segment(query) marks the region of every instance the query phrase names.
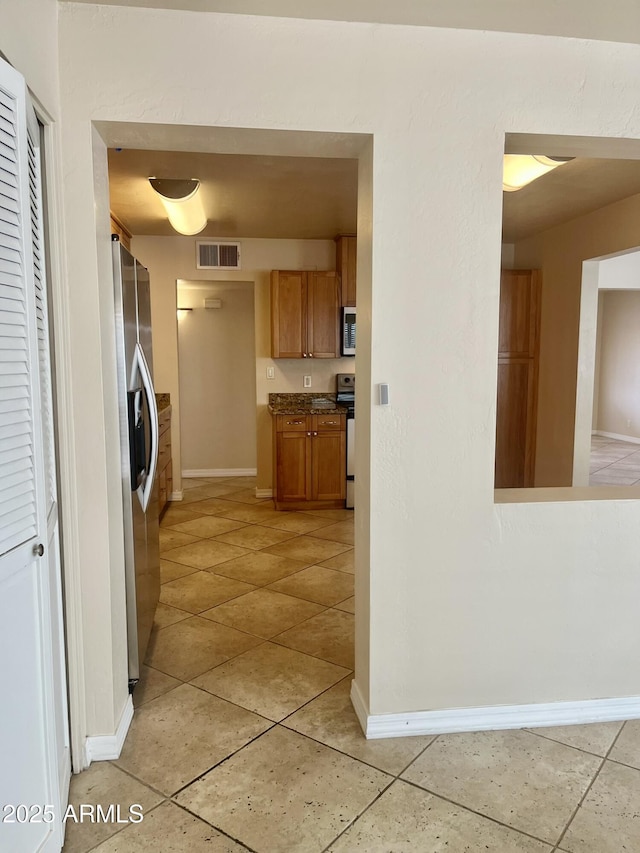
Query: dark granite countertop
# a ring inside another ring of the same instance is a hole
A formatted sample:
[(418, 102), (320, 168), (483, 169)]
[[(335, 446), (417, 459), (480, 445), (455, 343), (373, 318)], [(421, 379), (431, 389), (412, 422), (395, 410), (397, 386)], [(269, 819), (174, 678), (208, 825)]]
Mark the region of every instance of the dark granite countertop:
[(159, 413), (171, 405), (170, 400), (170, 393), (156, 393), (156, 404)]
[[(347, 408), (336, 403), (336, 394), (331, 392), (316, 392), (314, 393), (270, 393), (268, 408), (270, 413), (274, 415), (337, 414), (345, 414)], [(330, 401), (334, 405), (312, 405), (317, 400)]]

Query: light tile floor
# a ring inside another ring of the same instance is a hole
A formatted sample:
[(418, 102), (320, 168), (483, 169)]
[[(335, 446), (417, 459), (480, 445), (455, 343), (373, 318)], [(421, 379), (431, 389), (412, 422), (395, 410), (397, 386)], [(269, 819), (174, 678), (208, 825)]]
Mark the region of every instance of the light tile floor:
[(366, 741), (348, 699), (353, 666), (353, 514), (347, 511), (276, 513), (271, 502), (256, 500), (250, 478), (186, 482), (186, 501), (168, 509), (162, 523), (162, 593), (144, 675), (133, 696), (137, 711), (119, 761), (98, 762), (71, 782), (71, 803), (120, 804), (124, 816), (132, 802), (142, 804), (145, 820), (135, 824), (68, 824), (64, 853), (316, 853), (487, 853), (617, 853), (640, 850), (640, 722)]
[(635, 485), (640, 483), (640, 444), (611, 439), (603, 436), (593, 435), (591, 445), (590, 470), (590, 485)]

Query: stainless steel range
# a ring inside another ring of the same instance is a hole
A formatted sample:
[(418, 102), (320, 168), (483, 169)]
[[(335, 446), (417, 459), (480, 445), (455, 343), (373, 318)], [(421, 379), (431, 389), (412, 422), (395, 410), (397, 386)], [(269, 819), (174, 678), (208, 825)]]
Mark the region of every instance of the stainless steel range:
[(347, 408), (346, 451), (346, 508), (354, 508), (355, 440), (355, 374), (337, 374), (336, 378), (337, 386), (337, 392), (336, 401)]

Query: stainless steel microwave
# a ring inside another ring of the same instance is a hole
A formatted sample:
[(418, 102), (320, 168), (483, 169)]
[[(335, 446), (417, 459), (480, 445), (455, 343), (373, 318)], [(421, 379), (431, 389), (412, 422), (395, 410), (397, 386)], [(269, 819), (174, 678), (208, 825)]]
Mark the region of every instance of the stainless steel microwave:
[(343, 356), (355, 356), (356, 338), (356, 307), (342, 307), (342, 347), (341, 351)]

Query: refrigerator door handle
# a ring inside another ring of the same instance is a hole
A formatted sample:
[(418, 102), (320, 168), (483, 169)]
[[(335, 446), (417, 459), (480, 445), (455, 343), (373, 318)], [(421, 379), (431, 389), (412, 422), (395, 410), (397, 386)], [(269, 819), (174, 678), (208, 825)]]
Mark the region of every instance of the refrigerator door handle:
[(142, 347), (138, 341), (135, 351), (133, 371), (139, 371), (150, 417), (150, 436), (151, 442), (150, 457), (146, 476), (137, 491), (143, 511), (146, 512), (151, 496), (157, 466), (158, 454), (158, 417), (155, 393), (150, 371)]

